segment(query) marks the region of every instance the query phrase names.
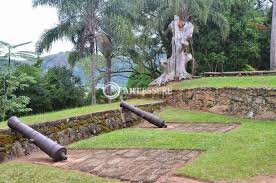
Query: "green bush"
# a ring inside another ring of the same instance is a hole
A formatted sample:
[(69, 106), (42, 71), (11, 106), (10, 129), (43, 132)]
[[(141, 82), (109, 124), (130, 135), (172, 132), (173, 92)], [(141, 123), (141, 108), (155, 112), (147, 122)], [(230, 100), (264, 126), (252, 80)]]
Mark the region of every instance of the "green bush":
[(128, 88), (144, 88), (148, 87), (148, 85), (152, 82), (152, 78), (148, 75), (144, 74), (132, 74), (129, 79), (127, 85)]
[(1, 84), (0, 91), (0, 121), (2, 121), (11, 116), (11, 115), (23, 113), (32, 110), (26, 106), (30, 103), (30, 98), (26, 96), (16, 94), (16, 90), (21, 89), (19, 90), (24, 90), (29, 85), (26, 83), (30, 83), (33, 82), (33, 78), (21, 73), (17, 75), (13, 69), (11, 68), (6, 68), (6, 67), (0, 69), (0, 86)]
[(29, 87), (23, 89), (18, 89), (17, 92), (18, 95), (24, 95), (30, 97), (30, 102), (28, 107), (32, 109), (32, 113), (39, 113), (58, 110), (68, 108), (76, 107), (81, 106), (85, 104), (84, 97), (85, 97), (85, 93), (84, 89), (81, 84), (80, 79), (74, 76), (71, 70), (66, 68), (54, 68), (50, 69), (45, 73), (41, 73), (39, 68), (32, 66), (26, 65), (17, 67), (17, 74), (23, 73), (34, 78), (36, 83), (29, 83)]
[(48, 96), (51, 100), (52, 108), (55, 110), (80, 106), (84, 104), (84, 89), (81, 84), (80, 79), (80, 78), (74, 76), (72, 70), (71, 70), (64, 68), (53, 68), (48, 70), (48, 71), (44, 77), (44, 85), (46, 89), (48, 92)]

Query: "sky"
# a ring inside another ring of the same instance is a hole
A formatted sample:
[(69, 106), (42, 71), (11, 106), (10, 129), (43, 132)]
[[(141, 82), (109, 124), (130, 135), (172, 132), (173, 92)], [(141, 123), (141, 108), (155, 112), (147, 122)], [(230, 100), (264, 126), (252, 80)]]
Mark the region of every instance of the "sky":
[[(35, 51), (35, 44), (39, 39), (39, 38), (46, 30), (55, 26), (58, 22), (57, 12), (55, 8), (48, 7), (44, 7), (32, 8), (32, 0), (0, 0), (0, 40), (13, 44), (13, 45), (31, 41), (32, 43), (24, 47), (23, 50)], [(48, 52), (44, 52), (43, 56), (71, 50), (73, 46), (69, 41), (64, 40), (54, 43), (52, 49)]]

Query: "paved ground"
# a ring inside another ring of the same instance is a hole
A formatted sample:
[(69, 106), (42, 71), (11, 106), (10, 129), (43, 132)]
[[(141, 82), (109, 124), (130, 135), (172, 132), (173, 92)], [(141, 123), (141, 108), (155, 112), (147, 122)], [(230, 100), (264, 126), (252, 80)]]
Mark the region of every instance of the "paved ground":
[(67, 161), (54, 163), (44, 153), (35, 153), (30, 156), (19, 159), (16, 161), (44, 164), (66, 169), (77, 170), (93, 174), (98, 176), (118, 179), (122, 181), (133, 182), (158, 182), (160, 183), (175, 182), (200, 183), (194, 180), (178, 177), (174, 175), (176, 169), (191, 161), (198, 156), (201, 152), (189, 150), (164, 150), (142, 149), (123, 149), (119, 150), (69, 150), (69, 157)]
[[(163, 130), (171, 130), (178, 131), (197, 132), (220, 132), (224, 133), (232, 130), (238, 127), (240, 125), (236, 124), (231, 124), (213, 123), (167, 123), (165, 124), (169, 127), (160, 129)], [(134, 128), (154, 128), (158, 129), (157, 127), (147, 122), (145, 122), (135, 126)]]

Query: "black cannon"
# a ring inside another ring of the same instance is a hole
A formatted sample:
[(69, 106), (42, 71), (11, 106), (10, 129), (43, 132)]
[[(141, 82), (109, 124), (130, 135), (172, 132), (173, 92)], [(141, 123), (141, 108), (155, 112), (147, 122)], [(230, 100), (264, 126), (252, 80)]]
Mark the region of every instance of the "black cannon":
[(44, 152), (50, 156), (55, 161), (62, 161), (67, 159), (67, 149), (64, 147), (58, 144), (57, 143), (38, 132), (25, 124), (20, 122), (20, 120), (16, 117), (11, 117), (8, 121), (8, 126), (12, 129), (20, 133), (26, 138), (28, 138), (30, 142), (35, 144), (37, 146)]
[(120, 107), (121, 107), (130, 111), (140, 117), (151, 123), (160, 128), (167, 128), (167, 124), (166, 126), (165, 121), (150, 113), (144, 111), (138, 108), (128, 104), (125, 102), (121, 102)]

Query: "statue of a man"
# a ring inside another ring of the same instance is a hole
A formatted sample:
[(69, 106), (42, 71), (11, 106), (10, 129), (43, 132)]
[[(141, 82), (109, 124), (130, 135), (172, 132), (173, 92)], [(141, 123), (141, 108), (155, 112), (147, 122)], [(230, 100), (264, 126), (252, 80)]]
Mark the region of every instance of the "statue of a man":
[(165, 84), (170, 81), (173, 81), (185, 79), (190, 79), (191, 75), (186, 71), (186, 66), (189, 61), (193, 59), (192, 55), (186, 51), (189, 46), (189, 39), (191, 39), (193, 34), (194, 29), (194, 25), (192, 23), (183, 21), (177, 16), (175, 16), (174, 19), (169, 26), (169, 28), (173, 34), (173, 37), (171, 42), (172, 48), (172, 55), (169, 59), (161, 61), (161, 65), (165, 68), (165, 72), (161, 76), (151, 83), (151, 85), (160, 85), (158, 86)]

